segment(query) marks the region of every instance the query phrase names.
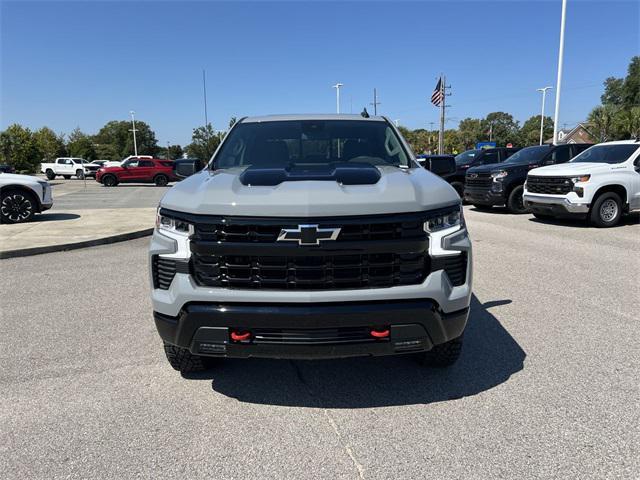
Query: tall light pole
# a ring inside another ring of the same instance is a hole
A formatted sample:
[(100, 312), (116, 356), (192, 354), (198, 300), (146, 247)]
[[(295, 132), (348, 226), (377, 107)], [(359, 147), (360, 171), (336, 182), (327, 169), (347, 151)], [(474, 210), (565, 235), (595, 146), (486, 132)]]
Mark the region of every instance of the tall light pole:
[(558, 63), (557, 79), (555, 101), (554, 125), (553, 138), (553, 144), (557, 144), (558, 125), (559, 117), (560, 99), (563, 63), (564, 45), (565, 24), (567, 0), (562, 0), (562, 2), (560, 36)]
[(545, 102), (546, 94), (547, 90), (554, 88), (550, 86), (546, 86), (546, 87), (536, 89), (537, 91), (542, 92), (542, 100), (541, 117), (540, 132), (540, 136), (539, 145), (543, 145), (543, 132), (544, 122), (545, 106)]
[(344, 84), (338, 82), (338, 83), (333, 86), (333, 88), (336, 88), (336, 111), (339, 115), (340, 111), (340, 89)]
[(135, 119), (134, 114), (135, 116), (135, 111), (131, 110), (130, 113), (132, 121), (132, 128), (134, 144), (134, 156), (138, 156), (137, 146), (136, 133), (135, 123)]

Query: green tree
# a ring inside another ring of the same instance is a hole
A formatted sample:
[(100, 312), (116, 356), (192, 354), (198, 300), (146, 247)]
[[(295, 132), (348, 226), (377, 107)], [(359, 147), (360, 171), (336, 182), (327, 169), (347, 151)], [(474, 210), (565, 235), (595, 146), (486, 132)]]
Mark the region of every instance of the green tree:
[(596, 138), (597, 142), (603, 142), (611, 140), (615, 138), (614, 131), (615, 131), (614, 120), (618, 111), (616, 107), (609, 105), (595, 107), (589, 115), (588, 120), (590, 131)]
[(614, 116), (613, 123), (617, 138), (623, 139), (640, 138), (640, 106), (636, 106), (618, 111)]
[(601, 97), (601, 103), (604, 105), (622, 105), (624, 101), (624, 79), (620, 78), (610, 77), (604, 81), (605, 90)]
[(185, 149), (189, 157), (198, 158), (204, 161), (208, 161), (211, 157), (220, 143), (222, 137), (216, 133), (211, 123), (206, 124), (208, 125), (198, 127), (193, 130), (192, 141)]
[[(520, 129), (519, 136), (519, 145), (525, 146), (538, 144), (540, 139), (540, 115), (535, 115), (526, 120)], [(553, 133), (553, 120), (551, 117), (545, 116), (544, 121), (543, 142), (547, 139), (552, 137)]]
[[(135, 153), (132, 131), (132, 124), (128, 121), (110, 121), (102, 127), (98, 133), (94, 136), (93, 140), (95, 144), (104, 145), (111, 145), (116, 153), (118, 160)], [(155, 133), (145, 122), (136, 120), (136, 138), (138, 154), (143, 155), (156, 155), (159, 150)]]
[(459, 122), (458, 133), (458, 137), (460, 142), (460, 146), (463, 150), (467, 150), (475, 148), (475, 145), (484, 138), (482, 119), (466, 118)]
[(56, 135), (49, 127), (43, 127), (33, 133), (33, 138), (40, 157), (44, 161), (52, 161), (57, 157), (66, 155), (65, 154), (64, 134)]
[(77, 127), (70, 133), (67, 148), (70, 155), (74, 157), (79, 157), (88, 160), (96, 159), (96, 154), (91, 137), (85, 134)]
[(41, 163), (39, 152), (33, 137), (33, 133), (29, 129), (17, 124), (12, 124), (4, 131), (0, 133), (0, 154), (2, 158), (2, 162), (11, 165), (17, 171), (22, 171), (30, 173), (37, 171), (39, 163)]
[(514, 119), (512, 115), (505, 112), (493, 112), (488, 114), (482, 123), (487, 136), (491, 138), (499, 146), (503, 146), (509, 143), (517, 143), (519, 134), (519, 122)]

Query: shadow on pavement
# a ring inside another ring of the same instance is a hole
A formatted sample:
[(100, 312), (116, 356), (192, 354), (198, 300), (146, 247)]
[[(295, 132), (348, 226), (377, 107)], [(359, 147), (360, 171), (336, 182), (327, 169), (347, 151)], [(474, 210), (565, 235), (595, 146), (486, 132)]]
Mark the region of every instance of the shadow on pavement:
[(78, 214), (66, 213), (45, 213), (40, 215), (35, 216), (31, 223), (54, 221), (72, 220), (82, 217)]
[[(590, 224), (588, 220), (584, 218), (556, 218), (552, 217), (546, 218), (537, 218), (532, 216), (529, 220), (530, 222), (550, 225), (567, 226), (582, 228), (597, 228)], [(636, 212), (631, 212), (633, 213), (623, 215), (618, 225), (609, 228), (617, 228), (631, 225), (640, 224), (640, 213)]]
[(411, 357), (403, 356), (314, 361), (294, 361), (261, 359), (239, 360), (224, 360), (211, 371), (203, 375), (186, 377), (193, 380), (212, 380), (212, 390), (243, 402), (287, 406), (335, 408), (361, 408), (434, 403), (474, 395), (490, 389), (508, 380), (510, 376), (522, 369), (526, 354), (514, 339), (487, 309), (512, 302), (508, 300), (487, 302), (483, 305), (473, 296), (463, 352), (458, 362), (448, 369), (427, 368), (420, 365)]

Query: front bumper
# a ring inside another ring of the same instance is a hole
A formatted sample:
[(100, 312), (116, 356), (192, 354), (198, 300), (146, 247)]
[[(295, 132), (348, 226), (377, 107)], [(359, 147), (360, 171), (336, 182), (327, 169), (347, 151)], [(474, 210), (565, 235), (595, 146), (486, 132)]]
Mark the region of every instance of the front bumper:
[(587, 203), (574, 203), (565, 197), (557, 196), (549, 196), (525, 193), (523, 196), (525, 207), (529, 208), (532, 212), (547, 215), (555, 216), (586, 215), (589, 211), (590, 205)]
[(498, 192), (488, 189), (476, 189), (465, 187), (464, 194), (464, 200), (469, 203), (489, 206), (498, 205), (505, 205), (506, 201), (505, 192)]
[[(198, 355), (244, 358), (252, 357), (312, 359), (360, 356), (377, 356), (428, 351), (434, 346), (458, 337), (464, 332), (469, 312), (469, 307), (447, 314), (443, 313), (432, 300), (411, 300), (392, 302), (308, 304), (302, 305), (265, 305), (197, 303), (185, 305), (179, 316), (173, 317), (154, 312), (156, 326), (164, 342), (185, 348)], [(251, 332), (251, 338), (241, 341), (233, 341), (230, 336), (231, 329)], [(389, 330), (389, 336), (377, 339), (368, 332), (373, 328)]]

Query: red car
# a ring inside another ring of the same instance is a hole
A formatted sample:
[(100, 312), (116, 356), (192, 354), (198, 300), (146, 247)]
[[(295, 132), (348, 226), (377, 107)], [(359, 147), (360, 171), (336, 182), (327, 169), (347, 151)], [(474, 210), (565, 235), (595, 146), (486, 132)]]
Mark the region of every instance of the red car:
[(151, 158), (132, 158), (125, 161), (119, 166), (104, 167), (97, 170), (95, 180), (107, 187), (115, 186), (122, 182), (149, 183), (154, 183), (158, 186), (165, 186), (171, 181), (178, 180), (173, 171), (173, 161)]

